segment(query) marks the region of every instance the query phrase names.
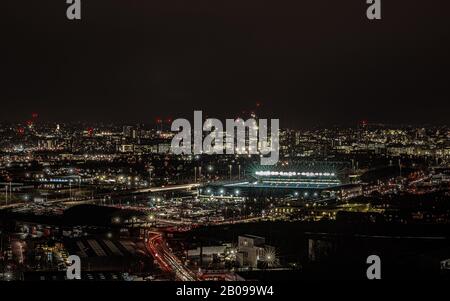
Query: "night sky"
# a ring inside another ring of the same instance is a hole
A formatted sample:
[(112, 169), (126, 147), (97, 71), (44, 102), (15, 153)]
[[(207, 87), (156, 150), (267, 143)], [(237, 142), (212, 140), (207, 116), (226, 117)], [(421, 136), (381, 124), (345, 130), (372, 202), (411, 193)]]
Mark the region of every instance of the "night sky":
[(233, 118), (261, 102), (261, 116), (281, 119), (282, 125), (295, 127), (341, 125), (352, 125), (363, 118), (372, 122), (449, 124), (450, 102), (450, 6), (447, 0), (382, 0), (383, 21), (367, 21), (365, 0), (298, 0), (294, 1), (234, 0), (82, 0), (82, 21), (67, 21), (65, 0), (2, 0), (1, 10), (0, 121), (25, 121), (32, 112), (38, 112), (43, 121), (77, 121), (151, 122), (158, 117), (192, 117), (194, 109), (201, 109), (212, 117)]

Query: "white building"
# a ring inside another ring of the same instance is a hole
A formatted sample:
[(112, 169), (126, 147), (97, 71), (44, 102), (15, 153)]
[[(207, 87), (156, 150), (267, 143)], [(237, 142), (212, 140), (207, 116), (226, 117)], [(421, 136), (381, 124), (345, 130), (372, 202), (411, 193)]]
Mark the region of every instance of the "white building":
[(238, 236), (238, 247), (237, 254), (236, 258), (241, 267), (247, 267), (256, 268), (258, 262), (264, 255), (265, 242), (265, 238), (251, 235)]

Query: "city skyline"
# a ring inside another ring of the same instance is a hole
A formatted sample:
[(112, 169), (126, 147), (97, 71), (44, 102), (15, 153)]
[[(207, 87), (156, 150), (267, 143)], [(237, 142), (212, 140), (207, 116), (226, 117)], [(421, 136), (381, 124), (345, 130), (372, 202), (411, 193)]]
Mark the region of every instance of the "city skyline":
[[(420, 277), (446, 279), (448, 270), (448, 244), (450, 165), (450, 127), (407, 128), (371, 127), (366, 124), (353, 128), (318, 129), (309, 131), (280, 129), (280, 160), (276, 166), (261, 166), (259, 154), (206, 155), (174, 154), (171, 150), (172, 134), (165, 130), (137, 126), (111, 127), (99, 124), (93, 129), (84, 125), (48, 124), (33, 122), (17, 131), (15, 127), (0, 126), (0, 237), (5, 242), (0, 249), (0, 279), (5, 281), (18, 280), (63, 280), (66, 272), (72, 269), (69, 258), (74, 255), (80, 259), (83, 281), (120, 281), (265, 280), (338, 279), (362, 279), (367, 268), (364, 264), (369, 257), (383, 261), (383, 279), (395, 279), (397, 273), (410, 277), (412, 268), (420, 272)], [(419, 258), (429, 258), (423, 267)], [(339, 272), (345, 264), (344, 276)]]
[[(117, 0), (5, 0), (2, 7), (0, 62), (0, 283), (22, 281), (85, 283), (114, 281), (117, 288), (126, 282), (144, 283), (145, 296), (153, 296), (152, 288), (171, 296), (280, 296), (289, 291), (276, 282), (292, 281), (286, 285), (298, 295), (300, 286), (290, 283), (323, 280), (449, 280), (450, 274), (450, 83), (450, 2), (446, 0), (361, 0), (347, 1), (325, 0), (169, 0), (165, 1)], [(65, 297), (49, 289), (47, 296)], [(124, 290), (128, 298), (135, 290)]]

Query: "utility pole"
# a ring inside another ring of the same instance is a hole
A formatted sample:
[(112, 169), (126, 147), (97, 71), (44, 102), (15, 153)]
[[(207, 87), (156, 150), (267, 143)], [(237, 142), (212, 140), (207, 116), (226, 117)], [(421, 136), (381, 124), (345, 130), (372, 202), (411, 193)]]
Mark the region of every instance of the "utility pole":
[(194, 167), (194, 183), (197, 183), (197, 167)]
[(149, 166), (148, 170), (149, 176), (149, 187), (153, 186), (151, 185), (152, 181), (152, 172), (154, 168), (152, 167), (154, 166)]

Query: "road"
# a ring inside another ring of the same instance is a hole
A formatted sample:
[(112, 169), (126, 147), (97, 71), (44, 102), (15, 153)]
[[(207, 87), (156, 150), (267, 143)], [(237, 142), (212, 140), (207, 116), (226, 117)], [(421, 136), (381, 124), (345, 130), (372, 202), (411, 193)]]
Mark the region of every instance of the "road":
[(179, 190), (189, 190), (193, 188), (196, 188), (200, 186), (200, 184), (194, 183), (192, 184), (172, 185), (166, 186), (156, 187), (141, 189), (136, 190), (134, 193), (150, 193), (161, 192)]
[[(78, 200), (73, 198), (64, 198), (52, 200), (48, 200), (43, 203), (47, 204), (66, 203), (72, 203), (74, 204), (81, 203), (99, 202), (105, 199), (103, 198), (115, 194), (122, 197), (128, 195), (131, 197), (133, 194), (150, 193), (181, 190), (189, 190), (200, 186), (200, 184), (194, 183), (190, 183), (192, 184), (172, 185), (155, 187), (143, 189), (138, 189), (131, 191), (129, 191), (125, 194), (109, 193), (96, 195), (95, 197), (83, 199)], [(0, 204), (0, 209), (12, 209), (17, 208), (31, 204), (33, 203), (29, 201), (24, 201), (20, 202), (6, 204)]]
[(163, 238), (161, 233), (157, 232), (150, 232), (148, 239), (147, 246), (149, 251), (158, 263), (162, 270), (168, 272), (174, 272), (177, 280), (186, 281), (195, 281), (196, 277), (190, 270), (186, 268), (176, 256), (170, 251), (165, 242)]

